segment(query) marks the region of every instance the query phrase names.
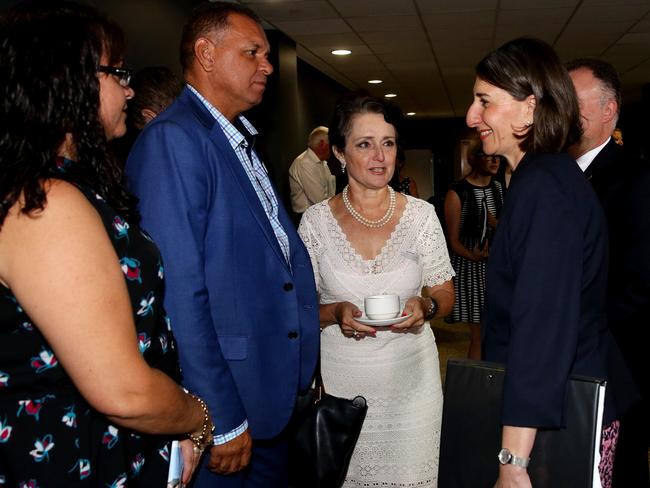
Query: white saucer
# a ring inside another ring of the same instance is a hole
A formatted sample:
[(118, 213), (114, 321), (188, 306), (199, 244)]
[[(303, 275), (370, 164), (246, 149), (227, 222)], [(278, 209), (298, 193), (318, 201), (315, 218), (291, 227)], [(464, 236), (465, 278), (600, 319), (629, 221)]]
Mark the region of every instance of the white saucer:
[(363, 316), (359, 318), (355, 318), (356, 321), (362, 324), (375, 327), (388, 326), (398, 324), (406, 320), (412, 316), (412, 313), (407, 315), (394, 318), (386, 319), (380, 319), (374, 320)]

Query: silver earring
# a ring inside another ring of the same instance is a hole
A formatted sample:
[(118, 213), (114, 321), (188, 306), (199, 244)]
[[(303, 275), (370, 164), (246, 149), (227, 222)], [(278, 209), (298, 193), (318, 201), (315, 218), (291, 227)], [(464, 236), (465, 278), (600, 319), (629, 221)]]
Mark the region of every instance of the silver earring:
[(531, 127), (533, 124), (533, 122), (529, 120), (530, 121), (526, 121), (525, 126), (527, 127)]
[(344, 163), (341, 163), (341, 170), (342, 174), (345, 174), (346, 170), (346, 163), (342, 162)]

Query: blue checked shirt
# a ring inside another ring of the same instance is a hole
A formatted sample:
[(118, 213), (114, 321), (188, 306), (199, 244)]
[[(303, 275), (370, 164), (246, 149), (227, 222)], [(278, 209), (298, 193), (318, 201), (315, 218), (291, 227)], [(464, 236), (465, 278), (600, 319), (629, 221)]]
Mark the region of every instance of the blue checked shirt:
[[(267, 215), (287, 263), (290, 263), (290, 251), (288, 237), (279, 220), (278, 213), (278, 201), (269, 179), (266, 169), (253, 150), (248, 153), (248, 142), (238, 129), (227, 119), (194, 88), (188, 83), (188, 87), (204, 105), (213, 116), (225, 134), (243, 167)], [(232, 431), (214, 437), (213, 445), (225, 444), (242, 434), (248, 427), (247, 418), (242, 424)], [(240, 121), (252, 136), (258, 135), (256, 130), (244, 116), (239, 116)]]
[(213, 445), (221, 445), (226, 443), (234, 439), (245, 432), (248, 427), (248, 421), (244, 420), (242, 424), (235, 429), (231, 431), (224, 434), (215, 435), (213, 439)]
[[(214, 117), (226, 136), (243, 167), (251, 183), (268, 218), (286, 261), (290, 264), (290, 249), (288, 237), (279, 220), (278, 213), (278, 202), (277, 197), (273, 189), (265, 167), (247, 140), (243, 134), (192, 86), (188, 84), (188, 88), (192, 91)], [(257, 131), (244, 116), (239, 115), (238, 118), (242, 125), (253, 137), (257, 135)]]

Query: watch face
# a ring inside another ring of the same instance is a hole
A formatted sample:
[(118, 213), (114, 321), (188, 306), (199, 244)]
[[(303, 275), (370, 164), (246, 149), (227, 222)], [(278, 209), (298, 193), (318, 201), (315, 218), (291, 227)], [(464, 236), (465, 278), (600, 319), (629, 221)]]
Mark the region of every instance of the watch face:
[(498, 455), (498, 459), (501, 464), (506, 464), (511, 460), (512, 456), (512, 455), (508, 449), (504, 448), (502, 449), (501, 449)]

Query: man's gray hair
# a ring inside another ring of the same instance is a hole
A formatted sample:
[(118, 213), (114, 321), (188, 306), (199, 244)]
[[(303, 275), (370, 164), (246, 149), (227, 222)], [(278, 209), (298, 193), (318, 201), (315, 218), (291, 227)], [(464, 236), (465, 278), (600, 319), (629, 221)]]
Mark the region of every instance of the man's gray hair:
[(569, 72), (581, 69), (588, 69), (599, 82), (601, 91), (601, 107), (610, 100), (614, 100), (617, 105), (617, 114), (619, 114), (622, 106), (621, 83), (619, 75), (613, 65), (606, 61), (595, 58), (580, 58), (571, 61), (565, 65)]
[(312, 130), (308, 138), (308, 147), (314, 147), (321, 143), (320, 142), (324, 140), (329, 143), (328, 135), (329, 131), (328, 127), (323, 126), (319, 126)]

